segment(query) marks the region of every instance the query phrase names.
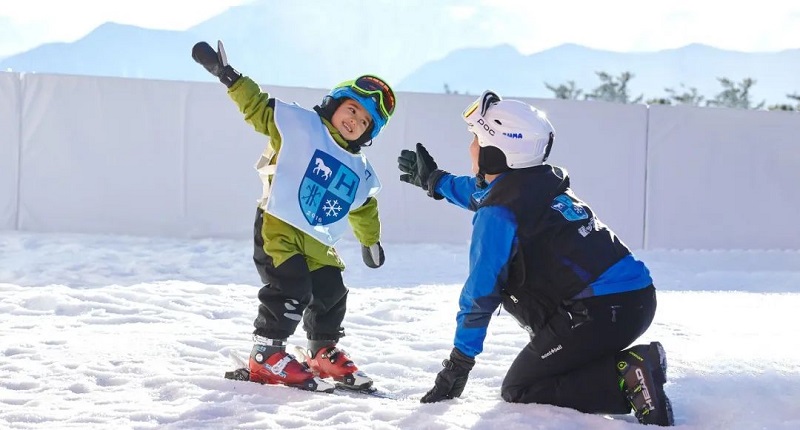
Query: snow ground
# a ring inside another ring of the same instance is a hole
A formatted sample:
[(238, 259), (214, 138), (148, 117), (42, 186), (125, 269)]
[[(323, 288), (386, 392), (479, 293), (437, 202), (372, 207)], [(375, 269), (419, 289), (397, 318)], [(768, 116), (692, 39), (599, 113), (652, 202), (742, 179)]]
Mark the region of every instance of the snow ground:
[[(251, 242), (227, 240), (178, 240), (128, 237), (0, 232), (0, 427), (12, 429), (297, 429), (322, 427), (360, 429), (639, 429), (633, 416), (602, 417), (551, 406), (507, 404), (500, 398), (499, 387), (508, 366), (528, 337), (504, 311), (493, 318), (484, 350), (460, 399), (423, 406), (417, 400), (431, 387), (442, 360), (451, 350), (458, 293), (467, 273), (467, 246), (386, 244), (387, 264), (376, 271), (363, 266), (357, 245), (345, 242), (338, 249), (349, 265), (344, 278), (351, 290), (342, 346), (381, 388), (405, 398), (397, 400), (328, 395), (222, 379), (222, 373), (233, 368), (228, 356), (232, 352), (244, 356), (249, 353), (258, 279), (251, 262)], [(800, 429), (800, 344), (796, 331), (800, 306), (800, 251), (689, 251), (661, 250), (635, 253), (650, 266), (658, 289), (659, 309), (654, 323), (640, 342), (661, 341), (667, 350), (670, 365), (666, 390), (672, 401), (678, 427), (689, 429)], [(300, 329), (289, 341), (304, 345), (304, 333)]]

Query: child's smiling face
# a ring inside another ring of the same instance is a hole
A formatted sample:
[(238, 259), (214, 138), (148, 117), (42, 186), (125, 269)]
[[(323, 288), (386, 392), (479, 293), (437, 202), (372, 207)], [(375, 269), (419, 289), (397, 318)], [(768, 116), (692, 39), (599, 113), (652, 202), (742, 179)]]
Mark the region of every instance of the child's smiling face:
[(365, 110), (361, 104), (354, 100), (350, 99), (345, 99), (332, 115), (331, 123), (347, 141), (353, 141), (361, 137), (368, 128), (371, 122), (371, 115)]

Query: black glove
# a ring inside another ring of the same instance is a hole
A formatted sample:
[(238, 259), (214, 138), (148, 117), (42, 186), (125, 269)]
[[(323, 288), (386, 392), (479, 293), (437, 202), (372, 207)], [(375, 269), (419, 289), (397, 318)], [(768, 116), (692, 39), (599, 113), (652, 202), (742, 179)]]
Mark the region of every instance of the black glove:
[(376, 268), (380, 267), (385, 263), (385, 258), (384, 251), (380, 243), (381, 242), (377, 242), (370, 246), (362, 246), (362, 258), (364, 262), (368, 267), (372, 268)]
[(218, 41), (218, 48), (216, 52), (207, 42), (203, 41), (195, 44), (192, 50), (192, 56), (195, 61), (200, 64), (210, 73), (218, 78), (226, 87), (230, 88), (242, 75), (228, 64), (226, 55), (222, 41)]
[(461, 395), (467, 382), (469, 373), (475, 364), (475, 360), (462, 354), (457, 348), (453, 348), (449, 360), (447, 359), (442, 362), (444, 369), (439, 372), (436, 378), (434, 387), (423, 396), (420, 401), (422, 403), (432, 403), (447, 399), (452, 399)]
[(416, 151), (402, 150), (398, 160), (398, 167), (404, 174), (400, 175), (400, 180), (422, 188), (427, 191), (429, 196), (439, 200), (444, 197), (435, 192), (435, 186), (439, 179), (447, 172), (439, 170), (436, 162), (426, 149), (422, 143), (416, 143)]

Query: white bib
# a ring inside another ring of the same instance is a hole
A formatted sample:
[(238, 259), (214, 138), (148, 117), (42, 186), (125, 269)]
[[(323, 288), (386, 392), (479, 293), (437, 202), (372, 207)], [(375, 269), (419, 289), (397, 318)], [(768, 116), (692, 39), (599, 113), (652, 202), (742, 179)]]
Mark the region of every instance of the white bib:
[(381, 184), (365, 155), (350, 153), (336, 143), (316, 112), (302, 108), (296, 104), (288, 104), (276, 99), (274, 110), (276, 124), (282, 138), (282, 142), (265, 211), (299, 229), (327, 245), (333, 246), (339, 241), (349, 225), (346, 219), (351, 208), (359, 208), (369, 197), (378, 194)]

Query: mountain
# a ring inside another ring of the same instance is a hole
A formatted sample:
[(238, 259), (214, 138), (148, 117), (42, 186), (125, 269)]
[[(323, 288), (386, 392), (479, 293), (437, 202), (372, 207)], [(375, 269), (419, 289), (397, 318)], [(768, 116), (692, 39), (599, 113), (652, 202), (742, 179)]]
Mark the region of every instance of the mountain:
[(178, 63), (175, 52), (183, 52), (192, 64), (190, 53), (196, 37), (188, 33), (164, 30), (153, 30), (111, 23), (102, 25), (83, 38), (73, 43), (56, 43), (46, 44), (25, 52), (7, 58), (0, 62), (0, 70), (10, 69), (14, 71), (142, 78), (195, 80), (204, 79), (207, 74), (202, 68), (174, 67)]
[[(785, 95), (791, 93), (800, 93), (800, 76), (796, 72), (800, 67), (800, 48), (774, 53), (746, 53), (722, 50), (705, 45), (695, 44), (676, 49), (653, 52), (623, 53), (598, 50), (572, 44), (566, 44), (538, 53), (524, 56), (508, 44), (487, 48), (471, 48), (457, 50), (440, 60), (427, 63), (398, 83), (399, 90), (427, 92), (442, 92), (445, 83), (452, 90), (462, 93), (479, 94), (488, 87), (504, 95), (551, 98), (554, 93), (546, 88), (545, 83), (555, 86), (574, 81), (577, 88), (590, 92), (602, 83), (595, 72), (606, 72), (616, 77), (627, 71), (635, 75), (629, 82), (629, 93), (633, 97), (643, 94), (645, 99), (666, 96), (665, 88), (672, 88), (679, 92), (693, 87), (708, 99), (721, 92), (722, 87), (717, 78), (727, 78), (737, 83), (748, 77), (757, 80), (751, 90), (753, 101), (758, 102), (765, 99), (768, 103), (789, 102)], [(466, 69), (470, 73), (458, 73)]]
[(190, 54), (192, 45), (199, 40), (224, 40), (230, 64), (264, 84), (325, 88), (364, 73), (377, 74), (395, 83), (427, 62), (441, 58), (456, 49), (467, 46), (492, 46), (503, 42), (502, 35), (477, 32), (484, 19), (479, 15), (455, 17), (465, 7), (480, 8), (481, 0), (444, 0), (433, 2), (422, 0), (337, 0), (304, 0), (298, 1), (262, 0), (229, 9), (223, 13), (182, 32), (145, 29), (133, 26), (108, 23), (99, 27), (83, 38), (68, 44), (47, 44), (0, 61), (0, 70), (26, 71), (185, 80), (213, 80), (204, 70), (192, 61)]
[(800, 92), (800, 49), (771, 53), (747, 53), (728, 51), (697, 44), (656, 52), (618, 53), (568, 44), (525, 56), (511, 45), (513, 29), (526, 19), (485, 5), (482, 0), (401, 0), (301, 0), (295, 1), (261, 0), (232, 8), (185, 31), (155, 30), (107, 22), (76, 42), (47, 44), (0, 60), (0, 70), (180, 80), (214, 80), (190, 58), (191, 47), (198, 41), (223, 39), (231, 65), (263, 84), (325, 88), (364, 73), (379, 74), (403, 91), (444, 92), (445, 83), (451, 90), (477, 94), (489, 87), (507, 96), (553, 97), (544, 84), (560, 85), (572, 80), (586, 93), (601, 85), (595, 72), (604, 71), (616, 76), (625, 71), (635, 74), (629, 84), (631, 96), (665, 97), (664, 88), (694, 87), (708, 99), (723, 90), (716, 78), (726, 77), (737, 83), (748, 77), (757, 81), (752, 89), (753, 101), (787, 102), (786, 94)]
[(503, 42), (502, 36), (475, 31), (485, 18), (480, 14), (456, 19), (457, 11), (465, 7), (479, 8), (481, 0), (444, 0), (433, 2), (425, 0), (336, 0), (306, 0), (289, 2), (277, 0), (265, 0), (233, 8), (188, 30), (204, 40), (223, 39), (229, 51), (229, 58), (234, 66), (263, 82), (292, 86), (326, 87), (365, 73), (374, 73), (392, 82), (396, 82), (427, 62), (441, 58), (456, 49), (468, 46), (492, 46)]

